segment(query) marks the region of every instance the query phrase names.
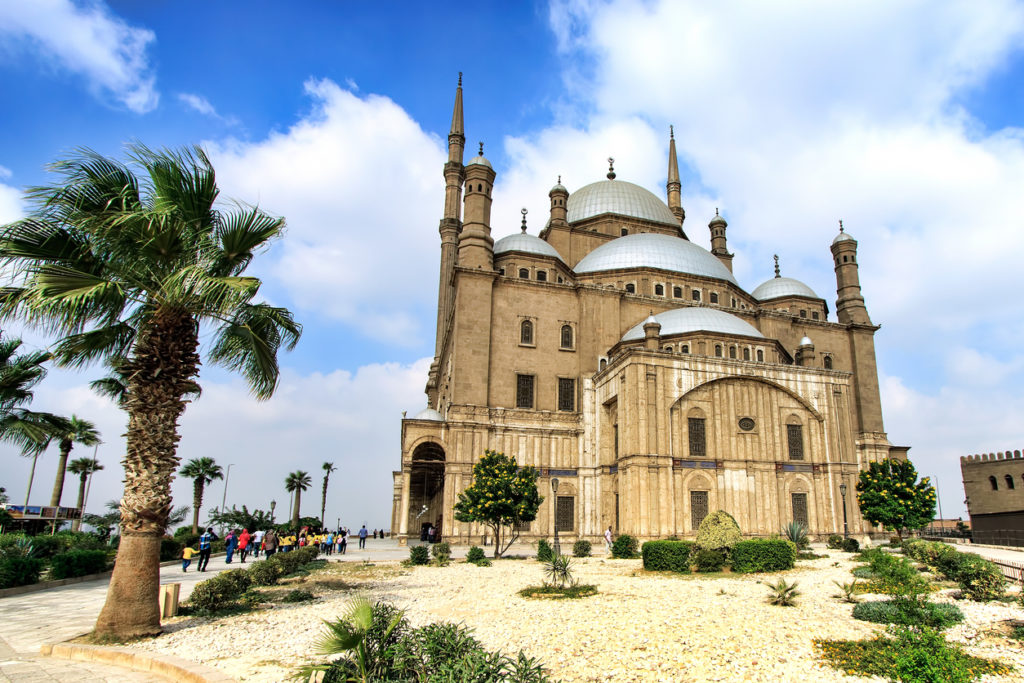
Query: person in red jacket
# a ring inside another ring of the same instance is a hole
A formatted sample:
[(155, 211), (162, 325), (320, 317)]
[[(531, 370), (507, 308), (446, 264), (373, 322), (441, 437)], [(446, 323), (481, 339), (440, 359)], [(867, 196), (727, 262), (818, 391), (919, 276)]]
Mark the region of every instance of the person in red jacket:
[(240, 552), (240, 557), (241, 563), (245, 563), (246, 557), (249, 551), (249, 547), (251, 542), (251, 536), (247, 529), (243, 529), (242, 533), (238, 536), (238, 548)]

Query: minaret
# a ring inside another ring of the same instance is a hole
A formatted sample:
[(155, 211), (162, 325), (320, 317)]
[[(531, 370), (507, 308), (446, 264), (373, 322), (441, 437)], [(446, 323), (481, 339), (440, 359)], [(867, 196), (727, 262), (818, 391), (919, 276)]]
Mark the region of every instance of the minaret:
[(454, 286), (453, 277), (457, 254), (458, 236), (461, 229), (461, 193), (465, 175), (463, 156), (465, 144), (463, 112), (462, 74), (460, 71), (448, 141), (449, 145), (449, 157), (444, 167), (445, 186), (445, 200), (443, 217), (440, 222), (441, 252), (435, 354), (434, 361), (429, 372), (427, 390), (430, 407), (435, 403), (439, 359), (454, 302)]
[(489, 271), (493, 270), (493, 241), (490, 228), (490, 217), (493, 183), (496, 175), (490, 163), (483, 155), (483, 144), (481, 141), (479, 155), (470, 160), (465, 169), (464, 225), (458, 244), (458, 265), (462, 268), (471, 268)]
[(831, 250), (834, 258), (837, 283), (837, 299), (836, 304), (838, 321), (842, 323), (854, 323), (871, 325), (859, 283), (859, 269), (856, 258), (857, 252), (857, 241), (845, 231), (840, 220), (840, 234), (832, 241)]
[(729, 253), (727, 247), (726, 233), (727, 223), (719, 214), (716, 207), (716, 215), (708, 224), (711, 235), (711, 253), (715, 256), (727, 267), (730, 272), (733, 270), (732, 263), (734, 255)]
[(567, 202), (569, 194), (567, 190), (561, 183), (561, 176), (558, 176), (558, 182), (553, 186), (549, 192), (550, 204), (550, 220), (549, 225), (567, 225)]
[(668, 206), (671, 211), (679, 220), (681, 227), (685, 219), (685, 212), (681, 204), (681, 185), (678, 166), (676, 147), (674, 139), (674, 129), (670, 125), (670, 138), (667, 188), (667, 200)]

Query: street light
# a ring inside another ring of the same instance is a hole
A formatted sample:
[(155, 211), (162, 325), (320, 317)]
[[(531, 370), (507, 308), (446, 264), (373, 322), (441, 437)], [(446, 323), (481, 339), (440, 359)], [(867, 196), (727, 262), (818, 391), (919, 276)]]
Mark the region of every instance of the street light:
[(228, 486), (228, 482), (230, 474), (230, 470), (233, 464), (229, 464), (226, 471), (224, 488), (222, 498), (222, 504), (220, 510), (222, 522), (220, 531), (222, 536), (224, 535), (224, 525), (223, 518), (226, 499), (226, 494)]
[(847, 520), (846, 497), (847, 486), (845, 483), (841, 483), (839, 487), (842, 498), (843, 511), (844, 521), (844, 538), (848, 538), (848, 524)]
[(560, 544), (558, 534), (557, 505), (557, 493), (559, 482), (557, 478), (551, 478), (551, 487), (554, 494), (553, 496), (554, 524), (554, 552), (556, 556), (560, 555)]
[(276, 507), (276, 500), (271, 500), (270, 505), (271, 521), (273, 524), (275, 516), (274, 512)]

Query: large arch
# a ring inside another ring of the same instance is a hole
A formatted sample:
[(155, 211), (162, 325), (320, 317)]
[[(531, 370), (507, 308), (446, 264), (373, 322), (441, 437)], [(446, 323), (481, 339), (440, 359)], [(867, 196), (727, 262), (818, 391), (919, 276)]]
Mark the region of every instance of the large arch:
[(409, 468), (410, 476), (408, 520), (408, 532), (411, 537), (425, 538), (426, 530), (432, 524), (439, 535), (443, 520), (444, 485), (446, 453), (440, 443), (430, 440), (424, 440), (413, 449)]
[(691, 394), (697, 391), (711, 387), (712, 385), (729, 382), (740, 382), (749, 381), (761, 383), (785, 393), (799, 403), (820, 422), (824, 422), (824, 416), (805, 398), (791, 389), (785, 386), (765, 378), (751, 375), (744, 375), (740, 376), (728, 376), (716, 378), (700, 384), (693, 387), (677, 398), (674, 404), (680, 404)]

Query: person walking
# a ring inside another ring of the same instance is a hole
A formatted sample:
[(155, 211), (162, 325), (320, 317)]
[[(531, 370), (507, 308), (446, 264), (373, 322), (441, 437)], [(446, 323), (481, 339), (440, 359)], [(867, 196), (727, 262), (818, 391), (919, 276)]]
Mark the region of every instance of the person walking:
[(250, 543), (253, 557), (254, 559), (258, 559), (265, 533), (263, 529), (259, 529), (254, 532)]
[(233, 555), (237, 547), (238, 537), (234, 529), (231, 529), (225, 539), (226, 563), (229, 564), (232, 562)]
[(609, 553), (612, 551), (613, 541), (612, 528), (610, 525), (605, 532), (604, 537), (606, 542), (607, 550)]
[(276, 552), (278, 547), (278, 538), (274, 528), (266, 531), (263, 538), (263, 546), (266, 559), (270, 559)]
[(344, 528), (340, 532), (339, 553), (343, 555), (346, 554), (347, 546), (348, 529)]
[(365, 549), (366, 539), (368, 535), (368, 532), (364, 524), (359, 532), (359, 549)]
[(243, 529), (238, 539), (238, 546), (240, 553), (240, 559), (241, 563), (245, 563), (246, 557), (248, 553), (251, 541), (251, 536), (247, 529)]
[(190, 567), (192, 555), (196, 553), (196, 550), (188, 546), (183, 549), (182, 562), (182, 572), (186, 572), (189, 565)]
[(205, 572), (210, 558), (212, 547), (212, 542), (214, 537), (212, 527), (206, 529), (206, 532), (199, 537), (199, 558), (197, 568), (198, 572)]

